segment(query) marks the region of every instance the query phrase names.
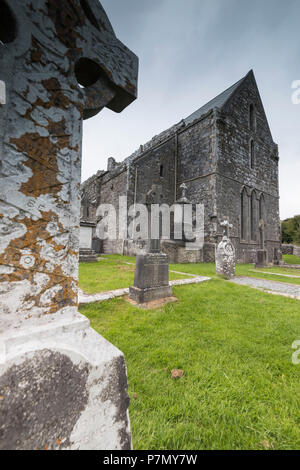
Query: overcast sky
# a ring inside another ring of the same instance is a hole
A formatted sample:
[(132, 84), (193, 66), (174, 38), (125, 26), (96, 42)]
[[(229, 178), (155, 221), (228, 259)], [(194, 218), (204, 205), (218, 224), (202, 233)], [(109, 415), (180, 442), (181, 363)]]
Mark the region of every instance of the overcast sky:
[(86, 179), (100, 169), (106, 169), (107, 158), (111, 156), (118, 161), (122, 160), (155, 135), (186, 117), (209, 100), (243, 77), (250, 69), (254, 70), (274, 140), (279, 144), (280, 160), (281, 219), (300, 214), (300, 134), (299, 129), (300, 105), (292, 104), (292, 82), (300, 79), (300, 35), (299, 30), (300, 0), (104, 0), (100, 1), (107, 13), (118, 38), (139, 56), (140, 62), (138, 99), (119, 115), (107, 109), (84, 123), (82, 181)]

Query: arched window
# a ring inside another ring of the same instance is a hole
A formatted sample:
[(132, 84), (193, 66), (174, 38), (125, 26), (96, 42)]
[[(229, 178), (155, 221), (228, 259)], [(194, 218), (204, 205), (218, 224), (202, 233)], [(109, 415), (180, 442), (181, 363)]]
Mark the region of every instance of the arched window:
[(251, 102), (249, 109), (249, 126), (251, 131), (254, 131), (255, 129), (255, 108), (253, 104)]
[(250, 163), (250, 167), (252, 170), (255, 166), (255, 146), (254, 141), (252, 138), (250, 141), (250, 147), (249, 151), (250, 155), (249, 154)]
[(258, 217), (257, 198), (255, 190), (254, 190), (251, 195), (251, 199), (250, 203), (251, 209), (250, 208), (251, 220), (251, 240), (253, 241), (257, 241), (258, 225)]
[(248, 225), (249, 215), (249, 199), (246, 188), (244, 188), (241, 194), (241, 239), (245, 241), (249, 240), (248, 239)]
[(163, 165), (160, 165), (160, 177), (163, 177), (164, 175), (164, 169)]

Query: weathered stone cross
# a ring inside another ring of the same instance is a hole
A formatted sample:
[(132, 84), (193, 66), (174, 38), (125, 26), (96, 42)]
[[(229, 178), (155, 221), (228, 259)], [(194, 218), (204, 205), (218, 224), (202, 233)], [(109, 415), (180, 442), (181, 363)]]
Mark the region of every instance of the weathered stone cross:
[(265, 235), (264, 231), (265, 227), (264, 220), (262, 219), (260, 219), (259, 222), (260, 241), (260, 248), (264, 250), (265, 240)]
[(162, 189), (162, 185), (152, 185), (151, 190), (147, 194), (146, 201), (148, 208), (148, 215), (150, 234), (150, 242), (148, 248), (148, 253), (160, 253), (160, 238), (153, 238), (154, 226), (156, 225), (158, 228), (158, 232), (160, 235), (160, 217), (158, 214), (158, 219), (151, 216), (151, 205), (160, 204), (163, 196)]
[(189, 202), (186, 196), (187, 190), (188, 189), (186, 184), (184, 183), (180, 185), (181, 192), (181, 196), (179, 200), (177, 201), (180, 203), (189, 203)]
[(223, 227), (224, 227), (223, 236), (227, 237), (228, 239), (229, 237), (229, 229), (232, 229), (233, 227), (233, 225), (229, 223), (229, 221), (227, 220), (225, 220), (219, 224)]
[(83, 120), (93, 117), (105, 107), (119, 113), (137, 97), (138, 59), (117, 37), (99, 0), (1, 0), (0, 85), (0, 405), (0, 450), (9, 449), (131, 449), (131, 438), (127, 412), (128, 406), (126, 367), (123, 354), (91, 329), (88, 320), (78, 312), (78, 281), (81, 159)]

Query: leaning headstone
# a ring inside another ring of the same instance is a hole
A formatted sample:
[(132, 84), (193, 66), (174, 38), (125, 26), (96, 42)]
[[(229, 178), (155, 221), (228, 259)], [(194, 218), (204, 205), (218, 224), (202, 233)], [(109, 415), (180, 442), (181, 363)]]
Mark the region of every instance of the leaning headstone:
[(255, 267), (258, 268), (263, 268), (267, 266), (267, 252), (265, 249), (265, 231), (264, 222), (262, 218), (259, 222), (260, 242), (260, 248), (261, 249), (257, 250), (257, 255)]
[(226, 220), (220, 224), (224, 228), (223, 237), (217, 248), (216, 253), (216, 273), (224, 276), (228, 279), (232, 279), (235, 275), (235, 249), (229, 237), (229, 231), (233, 226)]
[(79, 0), (10, 0), (1, 2), (1, 23), (7, 26), (1, 31), (0, 54), (0, 81), (5, 83), (6, 96), (0, 105), (0, 154), (1, 158), (0, 217), (0, 449), (127, 449), (131, 447), (129, 424), (126, 368), (123, 354), (90, 328), (89, 321), (78, 312), (78, 262), (79, 240), (82, 120), (96, 115), (105, 106), (119, 113), (136, 98), (137, 58), (116, 37), (107, 16), (98, 0), (83, 1)]
[[(152, 237), (152, 226), (151, 229), (151, 233), (148, 245), (148, 251), (146, 254), (138, 255), (136, 261), (134, 284), (134, 286), (129, 288), (129, 297), (134, 301), (141, 304), (168, 297), (172, 296), (172, 288), (169, 284), (169, 271), (168, 256), (160, 252), (160, 239)], [(161, 202), (162, 188), (158, 185), (153, 185), (151, 190), (148, 192), (146, 200), (149, 212), (149, 217), (150, 219), (151, 207), (152, 204), (158, 204)], [(159, 220), (154, 220), (153, 223), (159, 224)]]

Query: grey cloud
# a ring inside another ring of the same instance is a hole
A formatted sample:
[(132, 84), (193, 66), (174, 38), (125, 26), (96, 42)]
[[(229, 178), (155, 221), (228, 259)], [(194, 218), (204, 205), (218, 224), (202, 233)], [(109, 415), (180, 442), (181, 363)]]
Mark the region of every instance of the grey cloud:
[(121, 114), (116, 115), (107, 110), (84, 125), (83, 164), (83, 180), (106, 165), (106, 160), (109, 155), (121, 160), (154, 135), (185, 117), (246, 74), (250, 68), (254, 69), (274, 138), (278, 142), (280, 151), (281, 195), (281, 216), (286, 217), (300, 212), (300, 190), (294, 169), (299, 165), (300, 136), (299, 129), (300, 107), (291, 104), (291, 82), (300, 78), (300, 47), (299, 28), (300, 0), (187, 0), (101, 0), (103, 5), (119, 38), (140, 57), (139, 99)]

